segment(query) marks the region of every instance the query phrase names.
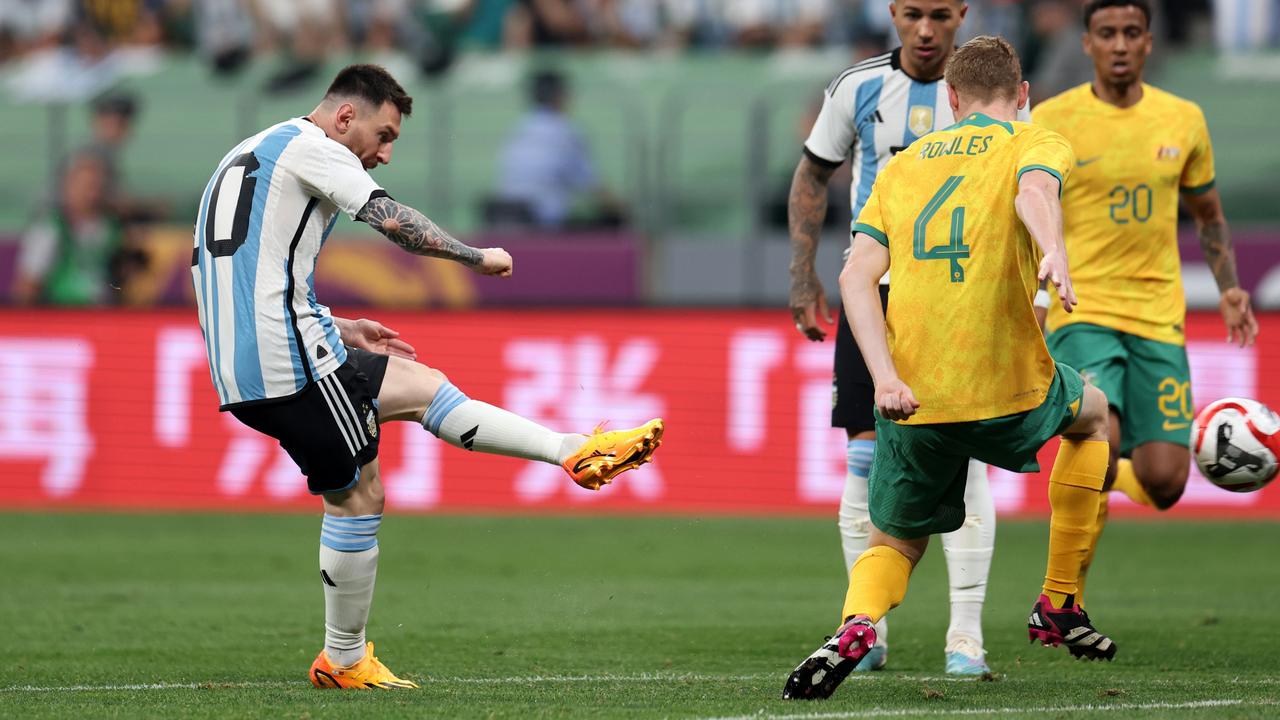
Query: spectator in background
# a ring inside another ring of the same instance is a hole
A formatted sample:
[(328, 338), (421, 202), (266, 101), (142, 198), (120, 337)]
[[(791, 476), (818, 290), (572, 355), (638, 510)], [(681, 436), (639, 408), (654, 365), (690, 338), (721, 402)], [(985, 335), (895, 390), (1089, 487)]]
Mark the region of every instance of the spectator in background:
[(79, 0), (78, 14), (81, 21), (89, 25), (110, 45), (134, 45), (155, 46), (162, 44), (163, 36), (160, 14), (165, 0)]
[(14, 301), (20, 304), (42, 302), (57, 305), (87, 305), (108, 303), (115, 299), (111, 287), (120, 288), (135, 271), (145, 264), (141, 255), (126, 244), (123, 226), (110, 210), (107, 191), (108, 173), (106, 164), (100, 156), (86, 152), (72, 156), (63, 175), (57, 202), (46, 218), (32, 226), (23, 237), (18, 258), (18, 270), (13, 289)]
[(578, 224), (590, 226), (617, 226), (621, 219), (620, 205), (602, 185), (583, 135), (567, 116), (568, 88), (564, 76), (555, 71), (542, 71), (533, 76), (530, 86), (531, 111), (521, 120), (507, 140), (500, 156), (498, 186), (484, 213), (490, 224), (526, 224), (545, 229), (561, 229), (568, 225), (574, 205), (585, 195), (594, 200), (595, 208)]
[(294, 90), (315, 76), (329, 50), (345, 46), (345, 35), (340, 29), (338, 0), (256, 0), (255, 7), (260, 20), (260, 28), (268, 31), (267, 36), (272, 43), (287, 46), (289, 57), (285, 65), (267, 80), (266, 89), (271, 92)]
[(72, 21), (74, 9), (72, 0), (0, 0), (0, 63), (30, 52), (56, 47)]
[[(100, 96), (91, 103), (91, 140), (74, 155), (92, 155), (101, 161), (106, 179), (105, 200), (114, 216), (127, 223), (152, 221), (167, 214), (167, 204), (160, 200), (134, 197), (129, 192), (122, 168), (122, 154), (133, 133), (136, 116), (139, 110), (139, 100), (127, 92), (112, 92)], [(55, 197), (61, 191), (61, 180), (54, 188)]]
[(778, 47), (803, 47), (817, 45), (824, 39), (827, 26), (833, 16), (833, 0), (790, 0), (786, 3), (775, 0), (734, 0), (723, 4), (721, 10), (734, 44), (740, 47), (763, 48)]
[(1230, 54), (1251, 52), (1269, 48), (1280, 47), (1280, 0), (1213, 0), (1216, 39), (1220, 50)]
[(589, 41), (588, 22), (582, 3), (574, 0), (517, 0), (507, 15), (505, 31), (507, 47), (518, 49), (534, 47), (584, 46)]
[(1093, 78), (1092, 59), (1081, 51), (1081, 0), (1040, 0), (1031, 8), (1030, 27), (1037, 40), (1038, 52), (1035, 57), (1034, 69), (1029, 78), (1031, 85), (1031, 101), (1033, 106)]
[(196, 38), (199, 51), (217, 74), (230, 74), (242, 69), (251, 56), (254, 39), (254, 20), (243, 0), (192, 0)]

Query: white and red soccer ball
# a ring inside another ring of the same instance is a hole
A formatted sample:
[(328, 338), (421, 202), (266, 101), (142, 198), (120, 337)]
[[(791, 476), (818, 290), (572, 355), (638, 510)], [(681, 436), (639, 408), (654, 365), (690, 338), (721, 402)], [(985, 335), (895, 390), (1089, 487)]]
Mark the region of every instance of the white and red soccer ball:
[(1276, 476), (1280, 451), (1280, 417), (1258, 401), (1242, 398), (1223, 398), (1205, 407), (1193, 421), (1191, 436), (1192, 454), (1202, 475), (1218, 487), (1234, 492), (1251, 492), (1262, 488)]

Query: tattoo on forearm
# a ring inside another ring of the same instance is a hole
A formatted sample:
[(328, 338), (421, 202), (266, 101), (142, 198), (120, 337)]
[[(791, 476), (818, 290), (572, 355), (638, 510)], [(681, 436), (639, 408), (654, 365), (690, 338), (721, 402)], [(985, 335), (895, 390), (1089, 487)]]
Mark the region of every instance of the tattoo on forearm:
[(1215, 220), (1203, 224), (1198, 229), (1200, 245), (1206, 262), (1211, 270), (1220, 291), (1239, 286), (1233, 249), (1227, 224), (1222, 220)]
[(803, 161), (794, 175), (788, 202), (788, 217), (792, 251), (791, 270), (791, 305), (795, 306), (813, 301), (818, 294), (817, 277), (814, 268), (814, 262), (821, 229), (827, 208), (827, 192), (826, 181), (831, 173), (807, 161)]
[(469, 266), (479, 266), (482, 261), (482, 252), (455, 239), (420, 212), (385, 196), (371, 199), (357, 214), (357, 219), (367, 223), (410, 253), (424, 256), (451, 259)]

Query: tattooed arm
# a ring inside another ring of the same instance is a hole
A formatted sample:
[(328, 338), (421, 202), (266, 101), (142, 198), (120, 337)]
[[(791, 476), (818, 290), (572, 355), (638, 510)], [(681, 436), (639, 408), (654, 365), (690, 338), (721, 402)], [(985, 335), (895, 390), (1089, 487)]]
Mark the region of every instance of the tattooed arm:
[(455, 239), (420, 212), (387, 196), (371, 198), (356, 215), (356, 219), (365, 222), (410, 253), (423, 256), (450, 259), (465, 265), (482, 274), (507, 276), (511, 274), (511, 257), (499, 248), (481, 249), (473, 248)]
[(1199, 194), (1187, 193), (1182, 194), (1195, 221), (1200, 243), (1205, 260), (1212, 272), (1221, 294), (1219, 306), (1228, 330), (1228, 340), (1244, 346), (1252, 344), (1258, 332), (1258, 325), (1252, 311), (1248, 292), (1239, 286), (1234, 252), (1227, 223), (1222, 209), (1220, 195), (1216, 188)]
[(837, 166), (820, 165), (807, 155), (802, 155), (793, 177), (788, 202), (788, 218), (792, 252), (790, 267), (790, 306), (797, 329), (810, 340), (823, 341), (827, 334), (818, 324), (819, 318), (829, 324), (833, 322), (827, 303), (825, 291), (815, 269), (815, 259), (822, 226), (827, 210), (827, 184)]

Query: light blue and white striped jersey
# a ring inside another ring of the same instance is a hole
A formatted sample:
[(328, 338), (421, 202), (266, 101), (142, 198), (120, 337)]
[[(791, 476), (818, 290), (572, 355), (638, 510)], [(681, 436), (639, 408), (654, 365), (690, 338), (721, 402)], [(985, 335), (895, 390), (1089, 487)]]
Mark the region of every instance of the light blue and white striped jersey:
[[(876, 177), (896, 152), (905, 148), (920, 137), (952, 125), (955, 121), (949, 103), (946, 82), (940, 79), (928, 82), (913, 79), (901, 67), (899, 49), (870, 58), (843, 71), (826, 87), (822, 109), (805, 143), (805, 153), (813, 160), (826, 166), (838, 166), (851, 157), (852, 168), (851, 199), (852, 214), (851, 226), (869, 197)], [(1029, 107), (1019, 111), (1018, 120), (1030, 122)]]
[(204, 190), (195, 229), (191, 268), (200, 323), (204, 335), (212, 378), (223, 409), (246, 403), (292, 396), (337, 369), (347, 357), (329, 309), (315, 300), (314, 279), (315, 261), (341, 210), (353, 217), (373, 197), (385, 194), (353, 153), (306, 119), (291, 119), (273, 126), (241, 142), (224, 157)]

